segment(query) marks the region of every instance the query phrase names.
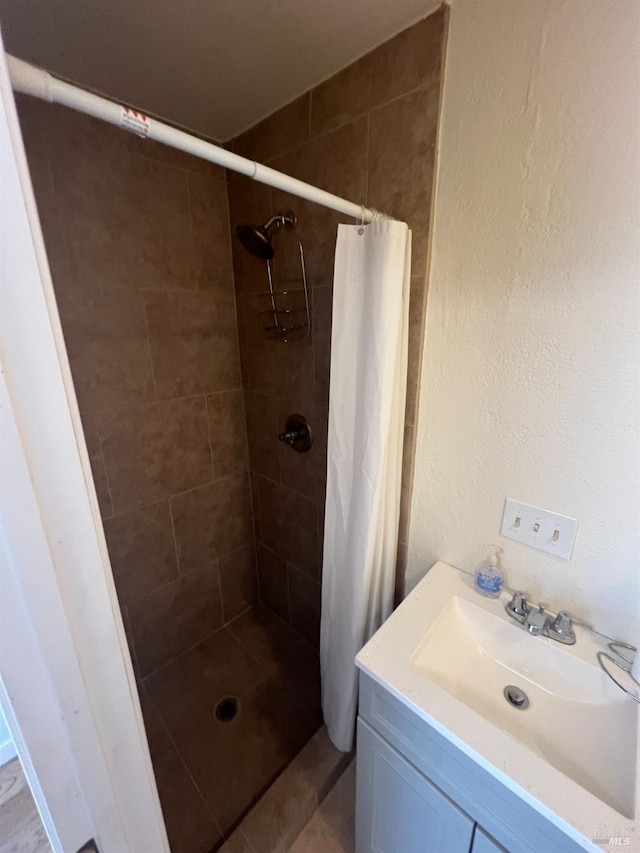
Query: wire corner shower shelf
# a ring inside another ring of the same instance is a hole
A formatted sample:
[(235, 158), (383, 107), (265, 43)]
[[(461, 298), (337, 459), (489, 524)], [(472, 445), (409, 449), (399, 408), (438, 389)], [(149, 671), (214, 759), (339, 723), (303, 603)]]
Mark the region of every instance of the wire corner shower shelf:
[(278, 282), (274, 274), (274, 266), (271, 259), (266, 260), (269, 291), (268, 295), (270, 306), (263, 313), (271, 318), (271, 322), (263, 328), (267, 335), (268, 339), (286, 343), (304, 338), (309, 338), (311, 330), (311, 317), (303, 245), (294, 225), (289, 226), (285, 225), (285, 229), (292, 231), (298, 245), (301, 279), (286, 279)]
[[(310, 337), (311, 327), (311, 315), (303, 245), (296, 228), (296, 216), (291, 210), (286, 213), (278, 213), (261, 226), (243, 224), (236, 226), (236, 235), (244, 247), (254, 256), (266, 261), (268, 291), (262, 295), (268, 302), (268, 307), (260, 311), (261, 316), (266, 316), (268, 325), (262, 326), (269, 339), (285, 343)], [(276, 279), (275, 266), (272, 262), (275, 256), (273, 241), (275, 237), (281, 230), (292, 235), (296, 242), (296, 259), (294, 267), (299, 269), (299, 277)]]

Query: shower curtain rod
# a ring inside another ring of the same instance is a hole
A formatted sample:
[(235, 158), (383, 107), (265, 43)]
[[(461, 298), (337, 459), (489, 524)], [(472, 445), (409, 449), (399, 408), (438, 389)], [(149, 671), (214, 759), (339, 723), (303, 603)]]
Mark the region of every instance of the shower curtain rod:
[(331, 209), (366, 223), (386, 217), (378, 212), (332, 194), (280, 172), (226, 150), (219, 146), (201, 139), (54, 77), (48, 72), (10, 55), (6, 55), (13, 90), (50, 102), (66, 106), (135, 133), (140, 136), (155, 140), (244, 175), (252, 179)]

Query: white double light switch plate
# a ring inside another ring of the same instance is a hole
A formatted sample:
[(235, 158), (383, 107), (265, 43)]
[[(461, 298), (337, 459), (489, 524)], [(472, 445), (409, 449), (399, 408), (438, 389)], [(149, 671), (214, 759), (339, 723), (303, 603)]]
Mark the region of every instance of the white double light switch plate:
[(578, 520), (537, 507), (506, 498), (504, 509), (501, 530), (503, 536), (566, 560), (571, 559), (579, 524)]

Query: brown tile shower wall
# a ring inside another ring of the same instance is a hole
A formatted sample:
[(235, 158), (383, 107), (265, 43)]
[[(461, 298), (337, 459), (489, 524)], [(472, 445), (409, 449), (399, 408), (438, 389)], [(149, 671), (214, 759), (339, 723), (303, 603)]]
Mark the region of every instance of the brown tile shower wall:
[(86, 436), (120, 603), (142, 677), (215, 631), (257, 599), (257, 579), (225, 177), (224, 170), (72, 112), (21, 97), (19, 111), (63, 329)]
[[(252, 257), (234, 239), (233, 258), (240, 329), (240, 347), (255, 518), (261, 596), (265, 602), (313, 642), (318, 643), (326, 461), (333, 264), (337, 223), (350, 219), (238, 176), (229, 175), (229, 198), (232, 229), (241, 222), (259, 224), (276, 212), (295, 211), (304, 247), (312, 301), (312, 339), (286, 344), (265, 340), (266, 281), (264, 263)], [(428, 238), (446, 11), (442, 8), (235, 139), (233, 150), (343, 197), (362, 202), (408, 222), (413, 231), (408, 387), (398, 573), (399, 587), (403, 581), (411, 495), (417, 399), (425, 309)], [(296, 454), (276, 440), (288, 412), (305, 413), (315, 430), (317, 441), (309, 454)], [(295, 258), (288, 255), (287, 234), (277, 235), (276, 273), (286, 281), (296, 276)]]

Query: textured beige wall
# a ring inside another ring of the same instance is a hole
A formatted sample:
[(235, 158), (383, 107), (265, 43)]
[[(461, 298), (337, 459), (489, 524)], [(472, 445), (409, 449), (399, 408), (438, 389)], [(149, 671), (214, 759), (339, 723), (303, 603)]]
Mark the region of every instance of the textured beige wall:
[(504, 543), (508, 581), (553, 606), (569, 608), (609, 634), (639, 640), (640, 579), (638, 543), (640, 528), (639, 318), (640, 306), (640, 142), (638, 33), (640, 8), (633, 0), (613, 4), (493, 0), (453, 0), (444, 84), (430, 287), (410, 549), (410, 582), (415, 582), (437, 558), (470, 571), (498, 534), (505, 495), (581, 519), (574, 555), (568, 563), (506, 539)]

